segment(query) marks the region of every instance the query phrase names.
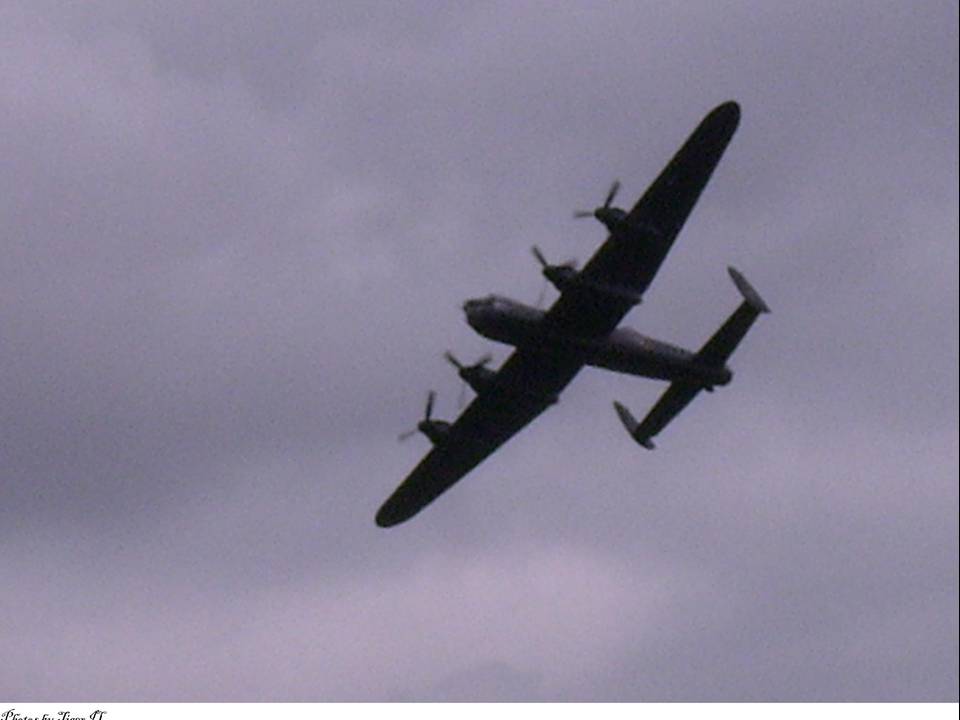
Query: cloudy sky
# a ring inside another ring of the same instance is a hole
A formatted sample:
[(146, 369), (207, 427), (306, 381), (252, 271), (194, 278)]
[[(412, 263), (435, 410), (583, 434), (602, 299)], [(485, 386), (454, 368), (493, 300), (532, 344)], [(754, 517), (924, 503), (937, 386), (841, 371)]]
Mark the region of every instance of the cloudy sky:
[[(958, 700), (958, 10), (952, 2), (316, 3), (167, 2), (0, 4), (0, 358), (0, 696), (30, 700)], [(418, 420), (427, 389), (436, 388), (440, 417), (456, 415), (459, 383), (440, 353), (509, 355), (471, 332), (459, 307), (464, 299), (496, 291), (533, 304), (543, 284), (528, 247), (537, 242), (551, 259), (588, 258), (604, 237), (599, 223), (571, 220), (571, 210), (598, 203), (613, 177), (623, 180), (622, 204), (632, 204), (709, 108), (731, 98), (742, 103), (741, 128), (646, 298), (625, 322), (648, 334), (695, 349), (740, 301), (724, 267), (741, 267), (771, 306), (733, 358), (734, 383), (697, 401), (645, 453), (623, 432), (609, 403), (618, 398), (641, 414), (664, 389), (656, 382), (585, 369), (556, 406), (413, 521), (386, 531), (373, 525), (375, 510), (429, 447), (422, 436), (400, 445), (395, 436)]]

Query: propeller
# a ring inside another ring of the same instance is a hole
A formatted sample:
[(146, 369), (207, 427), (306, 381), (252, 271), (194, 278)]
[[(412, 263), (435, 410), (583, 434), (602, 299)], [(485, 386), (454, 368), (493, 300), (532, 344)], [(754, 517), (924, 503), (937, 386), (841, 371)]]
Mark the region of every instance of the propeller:
[(548, 285), (548, 281), (545, 277), (539, 292), (535, 306), (538, 310), (542, 307), (545, 299)]
[(457, 369), (462, 381), (459, 395), (458, 396), (458, 407), (463, 407), (466, 397), (465, 395), (467, 383), (466, 374), (472, 370), (484, 367), (493, 360), (493, 356), (489, 353), (484, 355), (480, 358), (472, 365), (467, 366), (462, 363), (449, 350), (444, 353), (444, 358)]
[(558, 265), (550, 265), (546, 258), (538, 246), (535, 245), (530, 248), (532, 253), (544, 270), (553, 267), (567, 267), (575, 270), (578, 262), (574, 259), (570, 259)]
[(604, 202), (601, 207), (591, 211), (586, 210), (582, 210), (574, 212), (574, 218), (580, 218), (597, 217), (597, 213), (602, 210), (603, 211), (609, 210), (620, 188), (620, 181), (615, 179), (608, 192)]
[(481, 367), (487, 365), (493, 359), (491, 354), (485, 354), (472, 365), (467, 366), (462, 363), (454, 356), (452, 352), (448, 350), (443, 354), (446, 360), (460, 371), (476, 367)]
[(424, 414), (424, 419), (414, 428), (402, 433), (398, 437), (398, 441), (402, 442), (408, 439), (418, 432), (422, 430), (422, 426), (426, 423), (430, 423), (436, 394), (432, 389), (428, 394)]
[[(535, 245), (530, 248), (533, 255), (545, 271), (549, 264), (538, 246)], [(542, 284), (537, 298), (536, 305), (537, 309), (541, 307), (545, 298), (548, 283), (548, 279), (544, 275), (544, 280)]]
[(544, 277), (544, 282), (541, 288), (536, 305), (538, 308), (542, 306), (544, 300), (548, 281), (552, 283), (556, 286), (563, 281), (562, 276), (568, 276), (574, 274), (569, 271), (575, 271), (577, 264), (576, 260), (572, 259), (558, 265), (551, 265), (547, 260), (545, 256), (537, 245), (531, 246), (531, 252), (542, 268), (542, 273)]
[(542, 252), (536, 244), (531, 247), (531, 251), (533, 255), (541, 265), (542, 267), (546, 268), (549, 264), (546, 259)]

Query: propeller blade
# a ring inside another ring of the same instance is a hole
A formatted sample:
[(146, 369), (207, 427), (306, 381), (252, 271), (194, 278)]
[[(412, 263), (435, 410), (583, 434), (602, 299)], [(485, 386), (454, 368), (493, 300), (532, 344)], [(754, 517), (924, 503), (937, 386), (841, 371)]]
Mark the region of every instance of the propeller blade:
[(594, 211), (580, 210), (574, 212), (572, 216), (576, 219), (585, 218), (592, 218), (594, 215)]
[(543, 267), (547, 267), (548, 263), (545, 257), (541, 251), (538, 246), (534, 245), (531, 249), (532, 254)]
[(451, 351), (446, 351), (444, 354), (444, 358), (451, 364), (459, 370), (464, 369), (462, 363), (455, 357)]
[(611, 186), (604, 203), (603, 207), (606, 208), (610, 207), (620, 188), (620, 180), (615, 180)]
[(538, 309), (542, 307), (547, 289), (548, 285), (548, 279), (544, 278), (537, 300), (535, 307)]
[[(435, 393), (432, 389), (428, 394), (425, 410), (425, 416), (424, 420), (429, 423), (432, 413), (435, 400)], [(398, 437), (398, 441), (402, 442), (408, 439), (421, 430), (422, 422), (418, 426), (400, 434)]]

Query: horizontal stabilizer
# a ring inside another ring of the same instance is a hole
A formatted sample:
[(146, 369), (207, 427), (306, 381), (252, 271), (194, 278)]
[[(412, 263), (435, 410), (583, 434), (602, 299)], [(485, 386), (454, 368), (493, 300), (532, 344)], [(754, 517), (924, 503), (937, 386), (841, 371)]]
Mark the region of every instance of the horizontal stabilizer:
[[(730, 266), (728, 271), (744, 300), (694, 357), (698, 363), (711, 368), (724, 369), (727, 360), (760, 314), (770, 312), (768, 306), (740, 272)], [(618, 416), (631, 436), (643, 447), (653, 449), (652, 439), (684, 409), (702, 389), (712, 390), (711, 386), (687, 380), (676, 380), (667, 389), (641, 422), (637, 421), (628, 409), (618, 402), (614, 403)]]
[(733, 267), (729, 267), (728, 272), (744, 299), (741, 304), (721, 327), (697, 353), (696, 359), (705, 365), (713, 367), (722, 367), (760, 314), (770, 312), (767, 305), (742, 274)]

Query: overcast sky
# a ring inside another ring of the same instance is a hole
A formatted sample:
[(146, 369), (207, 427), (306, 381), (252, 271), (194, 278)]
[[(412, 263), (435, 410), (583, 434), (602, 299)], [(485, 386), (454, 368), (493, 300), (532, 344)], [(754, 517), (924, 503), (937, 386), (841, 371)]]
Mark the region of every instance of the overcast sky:
[[(165, 2), (0, 4), (0, 543), (0, 696), (25, 700), (958, 700), (958, 10), (954, 2), (339, 3)], [(733, 357), (734, 383), (694, 402), (646, 453), (625, 434), (610, 405), (617, 398), (641, 415), (664, 389), (662, 383), (586, 369), (553, 408), (412, 521), (387, 531), (374, 526), (374, 512), (430, 446), (424, 437), (395, 442), (419, 418), (427, 389), (438, 390), (438, 416), (455, 417), (460, 382), (440, 354), (450, 348), (466, 361), (492, 349), (499, 364), (510, 351), (473, 335), (459, 308), (464, 299), (497, 292), (534, 304), (543, 283), (528, 248), (536, 242), (552, 260), (587, 259), (605, 237), (598, 222), (571, 220), (572, 209), (597, 205), (614, 177), (623, 180), (622, 204), (632, 204), (707, 111), (730, 98), (742, 104), (741, 127), (648, 294), (625, 323), (657, 338), (697, 348), (740, 301), (724, 267), (739, 266), (771, 306)]]

